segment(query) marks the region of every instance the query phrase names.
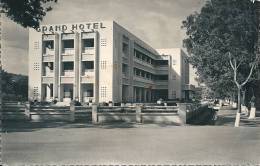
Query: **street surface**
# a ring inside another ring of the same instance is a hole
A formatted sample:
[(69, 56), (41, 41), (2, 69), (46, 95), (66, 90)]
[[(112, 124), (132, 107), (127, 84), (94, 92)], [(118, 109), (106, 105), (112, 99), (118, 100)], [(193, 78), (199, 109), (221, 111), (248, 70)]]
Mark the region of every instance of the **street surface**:
[[(234, 121), (230, 121), (234, 116), (232, 111), (220, 112), (223, 117), (219, 119), (216, 124), (221, 126), (174, 126), (159, 124), (115, 124), (95, 125), (83, 123), (67, 123), (63, 122), (39, 123), (14, 123), (6, 124), (2, 135), (3, 143), (3, 162), (9, 165), (50, 164), (127, 164), (260, 164), (260, 127), (252, 127), (247, 125), (237, 128), (233, 127)], [(230, 116), (224, 117), (227, 113)]]

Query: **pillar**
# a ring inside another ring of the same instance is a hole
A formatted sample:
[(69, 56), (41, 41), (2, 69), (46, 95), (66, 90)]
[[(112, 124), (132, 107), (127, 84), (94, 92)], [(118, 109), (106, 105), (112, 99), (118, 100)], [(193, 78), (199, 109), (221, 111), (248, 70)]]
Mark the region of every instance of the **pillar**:
[(79, 97), (78, 89), (79, 85), (79, 48), (80, 50), (79, 45), (79, 33), (76, 32), (75, 34), (74, 43), (74, 78), (73, 93), (74, 93), (73, 95), (74, 99), (78, 99)]
[(92, 122), (93, 124), (97, 124), (98, 122), (98, 116), (97, 111), (98, 113), (98, 108), (97, 104), (93, 104), (92, 107)]
[(137, 105), (136, 108), (136, 122), (138, 123), (142, 123), (142, 115), (141, 114), (142, 110), (142, 106), (141, 105)]
[(75, 108), (75, 105), (72, 101), (70, 104), (70, 121), (73, 122), (75, 121), (75, 110), (76, 112)]
[(95, 103), (99, 103), (99, 57), (98, 42), (99, 44), (98, 40), (98, 36), (97, 32), (95, 32), (94, 43), (95, 54), (94, 69), (95, 75), (94, 88), (93, 86), (94, 90), (94, 97)]
[(138, 88), (138, 102), (142, 102), (142, 89), (140, 88)]
[(54, 48), (55, 52), (54, 59), (54, 75), (53, 92), (53, 97), (54, 99), (59, 98), (59, 83), (60, 81), (59, 82), (60, 75), (59, 73), (60, 69), (59, 71), (60, 61), (60, 47), (58, 46), (61, 46), (61, 39), (59, 34), (55, 34)]
[(62, 64), (61, 66), (62, 60), (61, 56), (62, 54), (62, 46), (63, 48), (62, 41), (62, 35), (59, 35), (58, 39), (59, 45), (59, 51), (58, 55), (57, 68), (58, 68), (57, 73), (58, 73), (57, 76), (58, 79), (57, 84), (58, 101), (62, 101), (63, 96), (62, 93), (63, 95), (62, 90), (63, 90), (60, 80), (61, 72)]
[(143, 93), (144, 97), (144, 102), (147, 102), (147, 90), (145, 89), (143, 89), (144, 95)]
[(51, 95), (50, 97), (51, 91), (51, 85), (50, 84), (46, 84), (46, 99), (50, 99)]
[(82, 33), (80, 33), (79, 36), (78, 41), (79, 39), (78, 48), (79, 48), (78, 55), (78, 69), (79, 67), (78, 72), (78, 92), (79, 102), (83, 102), (84, 100), (82, 96), (82, 86), (81, 82), (82, 70), (81, 71), (82, 67)]

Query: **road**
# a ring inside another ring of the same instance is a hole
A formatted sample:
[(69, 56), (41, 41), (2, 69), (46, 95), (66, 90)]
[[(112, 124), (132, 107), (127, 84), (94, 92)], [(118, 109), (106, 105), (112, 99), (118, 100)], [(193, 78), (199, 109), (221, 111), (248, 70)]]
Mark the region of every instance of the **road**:
[(80, 123), (68, 124), (70, 123), (37, 123), (29, 124), (13, 123), (6, 126), (2, 135), (3, 143), (3, 162), (9, 165), (50, 164), (113, 164), (260, 164), (260, 128), (256, 127), (244, 127), (236, 128), (229, 126), (176, 126), (149, 124), (142, 125), (134, 124), (120, 124), (102, 125), (94, 126), (90, 124)]

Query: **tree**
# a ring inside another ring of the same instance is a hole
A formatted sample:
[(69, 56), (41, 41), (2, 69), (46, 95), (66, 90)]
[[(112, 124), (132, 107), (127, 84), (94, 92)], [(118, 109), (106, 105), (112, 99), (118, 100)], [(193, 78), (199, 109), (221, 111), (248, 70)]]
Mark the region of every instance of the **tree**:
[(41, 21), (48, 11), (52, 10), (52, 8), (50, 5), (51, 2), (57, 2), (57, 0), (0, 0), (0, 2), (2, 9), (1, 13), (5, 13), (6, 16), (15, 22), (23, 26), (23, 27), (27, 27), (38, 28), (39, 26), (40, 21)]
[[(41, 21), (48, 11), (52, 10), (52, 8), (49, 3), (55, 2), (56, 4), (57, 0), (0, 0), (0, 14), (4, 13), (7, 17), (24, 27), (27, 27), (38, 28)], [(1, 60), (0, 61), (0, 81), (1, 83), (3, 79), (2, 76), (2, 67)], [(0, 104), (2, 101), (2, 88), (0, 83)], [(1, 58), (1, 54), (0, 53), (0, 58)], [(1, 111), (1, 107), (0, 105), (0, 109)], [(0, 28), (1, 30), (1, 25)]]
[(187, 17), (187, 19), (183, 22), (183, 26), (186, 30), (187, 37), (183, 42), (190, 56), (189, 60), (196, 69), (203, 82), (214, 91), (224, 96), (230, 94), (234, 94), (234, 88), (237, 88), (238, 100), (238, 110), (236, 118), (236, 122), (239, 122), (241, 110), (240, 98), (241, 88), (247, 84), (253, 76), (253, 72), (257, 65), (259, 59), (256, 55), (256, 45), (258, 30), (257, 15), (255, 11), (254, 4), (249, 0), (208, 0), (201, 10), (201, 13), (195, 13)]
[(1, 81), (1, 84), (3, 91), (2, 97), (6, 100), (26, 100), (28, 95), (28, 76), (19, 75), (6, 72), (7, 71), (2, 71), (2, 77), (3, 81)]

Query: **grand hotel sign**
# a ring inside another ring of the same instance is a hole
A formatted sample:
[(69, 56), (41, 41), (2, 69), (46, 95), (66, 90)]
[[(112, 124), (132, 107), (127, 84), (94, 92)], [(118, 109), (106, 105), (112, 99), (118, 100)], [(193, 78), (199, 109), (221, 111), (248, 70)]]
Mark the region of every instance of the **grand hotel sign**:
[(94, 31), (96, 29), (101, 29), (106, 28), (102, 22), (96, 22), (92, 23), (83, 23), (73, 24), (53, 25), (44, 25), (37, 29), (38, 32), (40, 32), (44, 33), (49, 32), (53, 33), (56, 32), (75, 31), (81, 30), (82, 31)]

